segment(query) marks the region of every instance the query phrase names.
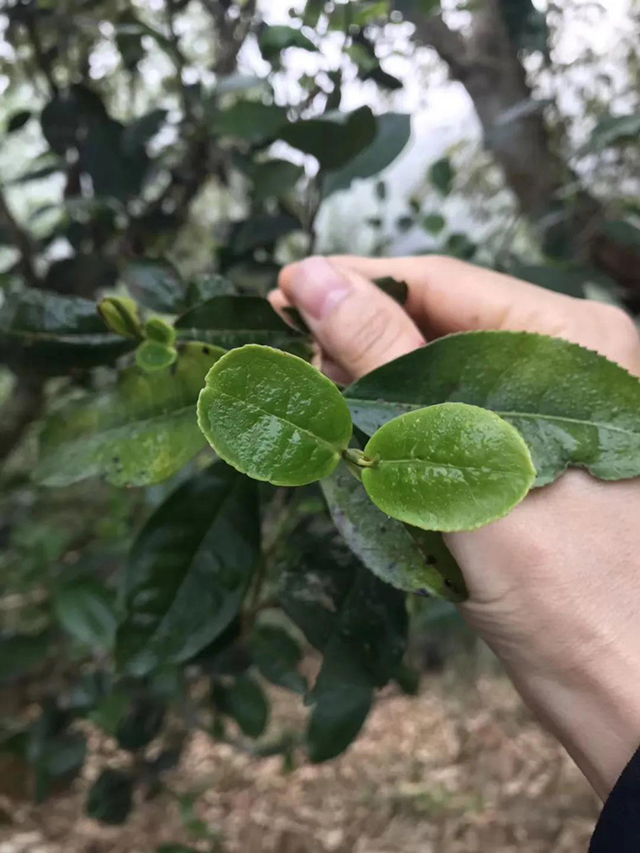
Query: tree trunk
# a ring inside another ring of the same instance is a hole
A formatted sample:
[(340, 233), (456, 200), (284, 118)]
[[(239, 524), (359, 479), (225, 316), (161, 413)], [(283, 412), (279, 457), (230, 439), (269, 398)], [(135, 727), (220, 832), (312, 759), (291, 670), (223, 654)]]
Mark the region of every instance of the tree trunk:
[(554, 149), (544, 117), (543, 106), (534, 99), (515, 45), (510, 39), (501, 13), (499, 0), (485, 0), (474, 14), (471, 36), (465, 37), (450, 29), (439, 16), (426, 17), (415, 13), (411, 19), (415, 25), (417, 42), (433, 47), (447, 64), (452, 77), (464, 85), (473, 103), (482, 126), (485, 145), (502, 169), (507, 183), (516, 196), (521, 212), (531, 222), (547, 254), (567, 257), (593, 264), (637, 297), (640, 292), (640, 253), (618, 243), (601, 230), (605, 217), (601, 204), (584, 189), (565, 197), (567, 185), (578, 184), (577, 177)]

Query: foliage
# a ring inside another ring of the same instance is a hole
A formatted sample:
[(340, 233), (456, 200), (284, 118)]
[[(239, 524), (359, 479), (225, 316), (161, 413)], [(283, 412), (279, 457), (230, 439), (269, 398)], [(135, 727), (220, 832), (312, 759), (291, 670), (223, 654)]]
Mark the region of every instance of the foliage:
[[(551, 260), (540, 245), (526, 254), (505, 234), (494, 256), (445, 206), (465, 193), (471, 181), (457, 150), (443, 152), (426, 165), (422, 189), (394, 208), (391, 166), (410, 143), (411, 117), (397, 108), (405, 81), (391, 73), (387, 38), (407, 19), (442, 23), (436, 2), (309, 2), (279, 23), (253, 1), (166, 0), (159, 10), (121, 0), (71, 0), (63, 4), (18, 0), (4, 9), (5, 134), (20, 168), (1, 177), (0, 206), (0, 354), (2, 381), (0, 565), (8, 608), (0, 646), (0, 683), (11, 691), (34, 684), (30, 712), (1, 719), (1, 744), (40, 801), (74, 779), (86, 759), (85, 720), (114, 738), (129, 760), (101, 768), (86, 802), (90, 817), (116, 825), (126, 820), (137, 798), (159, 792), (194, 726), (255, 756), (280, 754), (285, 768), (338, 756), (359, 734), (379, 689), (391, 682), (416, 690), (405, 660), (410, 618), (426, 595), (462, 602), (467, 588), (440, 531), (475, 527), (508, 512), (534, 484), (542, 486), (575, 464), (606, 480), (639, 475), (638, 382), (620, 368), (581, 347), (523, 333), (475, 333), (440, 339), (341, 390), (315, 368), (317, 350), (302, 319), (294, 310), (279, 316), (265, 298), (283, 262), (316, 250), (321, 239), (318, 221), (344, 191), (372, 178), (375, 189), (365, 214), (383, 252), (387, 228), (455, 257), (476, 258), (551, 288), (583, 297), (594, 281), (613, 298), (628, 295), (629, 276), (612, 273), (611, 251), (638, 249), (637, 206), (598, 211), (600, 260), (582, 250)], [(497, 4), (521, 85), (521, 55), (539, 54), (548, 65), (552, 17), (523, 2)], [(634, 156), (639, 113), (630, 106), (598, 117), (579, 157)], [(305, 730), (272, 739), (271, 690), (292, 690), (310, 706)], [(513, 125), (539, 120), (539, 101), (503, 105)], [(195, 838), (217, 843), (182, 798), (186, 826)], [(407, 283), (384, 277), (375, 283), (403, 305), (409, 296)], [(552, 189), (575, 205), (589, 207), (562, 163), (568, 185)], [(505, 124), (484, 140), (500, 163)], [(314, 680), (304, 666), (312, 646), (322, 663)], [(592, 233), (564, 207), (554, 217)], [(456, 60), (432, 41), (456, 76)], [(421, 45), (425, 28), (416, 27), (411, 48)], [(342, 110), (344, 94), (366, 94)]]

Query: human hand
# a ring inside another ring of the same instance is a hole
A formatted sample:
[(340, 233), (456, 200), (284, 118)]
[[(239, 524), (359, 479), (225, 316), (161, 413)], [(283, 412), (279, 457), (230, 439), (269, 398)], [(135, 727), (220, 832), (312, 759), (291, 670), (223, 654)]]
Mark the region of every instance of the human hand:
[[(640, 741), (640, 479), (607, 484), (574, 469), (555, 483), (533, 492), (510, 515), (479, 530), (446, 535), (447, 544), (462, 567), (470, 598), (461, 608), (462, 613), (499, 656), (523, 697), (560, 739), (599, 794), (605, 798)], [(445, 257), (374, 259), (339, 256), (328, 259), (314, 257), (285, 268), (270, 299), (278, 311), (288, 304), (298, 307), (322, 348), (327, 372), (340, 382), (355, 379), (437, 337), (454, 332), (482, 329), (526, 330), (563, 338), (593, 349), (640, 375), (640, 340), (633, 322), (618, 308), (568, 297)], [(410, 294), (404, 309), (370, 282), (385, 275), (408, 282)]]

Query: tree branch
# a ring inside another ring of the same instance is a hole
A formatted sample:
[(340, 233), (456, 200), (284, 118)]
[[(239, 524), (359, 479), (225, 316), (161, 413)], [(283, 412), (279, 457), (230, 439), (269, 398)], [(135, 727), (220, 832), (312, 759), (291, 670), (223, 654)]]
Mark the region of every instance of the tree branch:
[(0, 191), (0, 224), (4, 226), (10, 235), (16, 247), (20, 253), (20, 260), (19, 264), (21, 271), (28, 283), (32, 286), (36, 286), (40, 283), (34, 267), (32, 258), (33, 254), (33, 249), (29, 235), (21, 227), (16, 220), (11, 211), (1, 190)]
[(460, 81), (464, 80), (470, 71), (470, 64), (468, 58), (468, 47), (466, 39), (458, 32), (449, 28), (440, 15), (427, 16), (419, 12), (411, 11), (404, 17), (415, 25), (415, 34), (419, 42), (425, 45), (433, 47), (449, 68), (453, 77)]
[(53, 95), (58, 94), (58, 87), (54, 78), (50, 60), (43, 49), (36, 23), (34, 13), (27, 16), (24, 24), (29, 37), (37, 64), (47, 80)]
[(191, 103), (189, 98), (189, 94), (186, 88), (183, 74), (186, 63), (179, 44), (179, 40), (175, 31), (174, 18), (174, 9), (173, 0), (165, 0), (166, 15), (169, 34), (169, 39), (172, 49), (171, 51), (178, 78), (179, 89), (182, 107), (185, 118), (190, 119), (192, 116)]
[(242, 8), (240, 18), (233, 20), (227, 17), (225, 4), (219, 0), (201, 0), (203, 6), (213, 20), (218, 37), (218, 46), (220, 54), (215, 63), (214, 70), (218, 75), (225, 76), (231, 74), (236, 68), (238, 54), (251, 30), (257, 6), (256, 0), (248, 0)]

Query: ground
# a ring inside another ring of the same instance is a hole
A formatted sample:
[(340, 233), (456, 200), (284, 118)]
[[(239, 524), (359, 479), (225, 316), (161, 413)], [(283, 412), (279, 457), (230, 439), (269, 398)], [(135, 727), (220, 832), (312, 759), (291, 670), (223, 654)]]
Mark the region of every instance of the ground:
[[(7, 823), (0, 828), (0, 853), (154, 853), (160, 844), (187, 844), (196, 850), (230, 853), (475, 853), (572, 853), (585, 850), (600, 806), (583, 778), (557, 743), (530, 716), (504, 677), (482, 676), (472, 686), (452, 687), (441, 676), (424, 677), (419, 697), (409, 697), (392, 690), (382, 695), (361, 737), (341, 759), (319, 766), (300, 765), (290, 772), (284, 771), (281, 756), (256, 760), (230, 746), (212, 743), (204, 734), (194, 734), (179, 767), (167, 778), (172, 791), (140, 804), (124, 827), (106, 828), (83, 816), (85, 790), (105, 761), (118, 762), (113, 745), (93, 734), (97, 755), (71, 790), (38, 807), (6, 801), (0, 802)], [(216, 844), (192, 839), (183, 827), (175, 793), (202, 791), (194, 810), (218, 837)], [(289, 724), (304, 713), (298, 699), (278, 690), (275, 697), (277, 725)]]

